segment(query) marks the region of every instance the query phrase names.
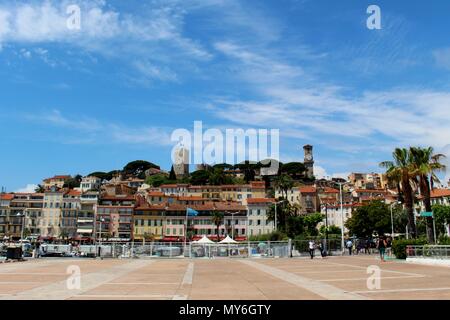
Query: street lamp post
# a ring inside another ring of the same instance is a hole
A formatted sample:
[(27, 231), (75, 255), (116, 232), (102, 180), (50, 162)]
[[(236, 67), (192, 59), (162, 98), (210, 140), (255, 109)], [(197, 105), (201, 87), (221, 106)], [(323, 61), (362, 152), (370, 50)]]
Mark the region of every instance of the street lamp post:
[(343, 193), (342, 186), (346, 184), (347, 183), (337, 183), (339, 184), (340, 196), (340, 202), (341, 220), (341, 245), (342, 253), (343, 255), (345, 251), (344, 234), (344, 219), (343, 214), (344, 216), (343, 207)]
[(226, 212), (230, 214), (231, 214), (232, 218), (231, 224), (232, 228), (232, 238), (234, 239), (235, 224), (234, 217), (235, 214), (239, 214), (241, 212)]
[(106, 220), (102, 217), (100, 217), (99, 235), (98, 241), (99, 243), (99, 247), (100, 257), (101, 259), (101, 252), (102, 248), (101, 250), (102, 240), (102, 223)]
[(277, 206), (279, 203), (283, 203), (283, 201), (275, 201), (275, 218), (274, 216), (275, 220), (274, 218), (275, 227), (275, 231), (278, 231), (277, 222)]
[(16, 217), (20, 217), (22, 218), (21, 227), (21, 239), (23, 242), (24, 238), (23, 240), (24, 234), (24, 227), (25, 215), (22, 211), (22, 213), (17, 213)]
[(395, 237), (394, 232), (394, 227), (393, 210), (393, 205), (397, 204), (401, 204), (401, 202), (399, 201), (397, 201), (390, 204), (391, 221), (391, 234), (393, 241)]

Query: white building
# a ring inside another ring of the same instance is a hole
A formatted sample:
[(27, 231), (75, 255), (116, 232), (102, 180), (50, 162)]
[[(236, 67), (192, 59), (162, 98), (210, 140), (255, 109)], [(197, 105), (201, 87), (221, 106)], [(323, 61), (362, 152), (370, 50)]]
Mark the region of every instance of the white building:
[(88, 177), (83, 177), (80, 186), (80, 191), (84, 193), (85, 192), (91, 190), (99, 190), (102, 182), (100, 178), (93, 176), (86, 176)]
[(253, 198), (247, 199), (248, 215), (249, 233), (249, 237), (272, 233), (275, 229), (274, 221), (269, 221), (268, 216), (270, 206), (274, 203), (274, 199), (260, 198)]

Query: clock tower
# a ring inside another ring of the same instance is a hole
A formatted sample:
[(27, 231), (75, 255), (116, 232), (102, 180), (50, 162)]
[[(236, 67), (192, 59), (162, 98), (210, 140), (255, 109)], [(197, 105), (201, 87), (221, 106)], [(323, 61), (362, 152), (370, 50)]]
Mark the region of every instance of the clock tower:
[(312, 179), (314, 176), (314, 165), (313, 150), (313, 146), (309, 145), (306, 145), (303, 147), (304, 151), (304, 164), (306, 168), (306, 176), (307, 178)]

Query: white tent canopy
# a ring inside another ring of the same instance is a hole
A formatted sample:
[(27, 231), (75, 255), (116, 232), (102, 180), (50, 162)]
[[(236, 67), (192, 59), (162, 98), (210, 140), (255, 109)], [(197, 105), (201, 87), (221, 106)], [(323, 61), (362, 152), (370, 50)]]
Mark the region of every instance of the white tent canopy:
[(203, 236), (203, 238), (199, 240), (194, 242), (194, 243), (203, 244), (210, 244), (215, 243), (209, 239), (205, 236)]
[(219, 242), (223, 244), (234, 244), (239, 243), (228, 236), (223, 240)]

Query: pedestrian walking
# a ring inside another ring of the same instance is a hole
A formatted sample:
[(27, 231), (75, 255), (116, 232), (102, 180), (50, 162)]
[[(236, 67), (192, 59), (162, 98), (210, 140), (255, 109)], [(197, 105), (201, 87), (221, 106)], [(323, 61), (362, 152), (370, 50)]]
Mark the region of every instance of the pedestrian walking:
[(325, 250), (324, 244), (321, 241), (319, 244), (319, 248), (321, 255), (322, 258), (325, 258), (327, 254)]
[(308, 246), (309, 244), (309, 251), (311, 259), (315, 258), (314, 257), (315, 250), (316, 246), (314, 241), (312, 240), (310, 240)]
[(353, 248), (353, 243), (349, 238), (346, 244), (347, 247), (349, 251), (349, 254), (351, 257)]
[(392, 256), (392, 238), (390, 237), (389, 236), (386, 240), (386, 255), (391, 258)]
[(384, 262), (386, 260), (384, 259), (386, 247), (386, 242), (383, 236), (380, 236), (377, 244), (377, 248), (378, 248), (381, 260), (382, 261)]
[(370, 251), (371, 247), (371, 243), (369, 239), (367, 239), (365, 243), (365, 254), (369, 254), (370, 256), (371, 252)]

